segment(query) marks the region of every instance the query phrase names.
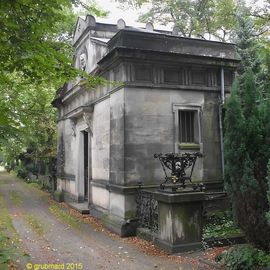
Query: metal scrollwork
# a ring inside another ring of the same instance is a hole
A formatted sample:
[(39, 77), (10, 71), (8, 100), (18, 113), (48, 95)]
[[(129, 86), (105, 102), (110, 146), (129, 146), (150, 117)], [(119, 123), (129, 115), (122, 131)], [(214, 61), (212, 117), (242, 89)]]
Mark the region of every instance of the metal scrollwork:
[[(186, 188), (186, 182), (189, 181), (192, 185), (193, 190), (199, 190), (201, 191), (205, 189), (204, 185), (200, 183), (201, 184), (194, 184), (191, 179), (195, 164), (198, 157), (202, 157), (202, 155), (199, 151), (194, 153), (190, 153), (178, 154), (173, 153), (161, 154), (154, 154), (154, 158), (158, 158), (161, 163), (165, 176), (165, 181), (160, 185), (160, 189), (164, 190), (167, 187), (171, 187), (173, 192), (180, 188)], [(170, 172), (170, 176), (168, 176), (167, 170), (171, 171)], [(187, 171), (190, 167), (190, 171), (188, 174)]]
[(136, 202), (137, 204), (137, 215), (139, 219), (140, 225), (140, 227), (149, 229), (149, 230), (153, 232), (157, 232), (158, 230), (158, 205), (157, 201), (153, 198), (153, 193), (150, 191), (146, 191), (142, 190), (141, 184), (139, 184), (139, 188), (138, 190)]

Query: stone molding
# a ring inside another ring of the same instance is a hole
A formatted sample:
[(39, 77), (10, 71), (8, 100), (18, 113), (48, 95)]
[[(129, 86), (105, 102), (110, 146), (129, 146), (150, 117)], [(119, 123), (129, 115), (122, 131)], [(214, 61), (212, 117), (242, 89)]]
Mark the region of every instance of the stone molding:
[(88, 128), (88, 130), (92, 137), (93, 133), (93, 112), (84, 112), (83, 114), (83, 118)]

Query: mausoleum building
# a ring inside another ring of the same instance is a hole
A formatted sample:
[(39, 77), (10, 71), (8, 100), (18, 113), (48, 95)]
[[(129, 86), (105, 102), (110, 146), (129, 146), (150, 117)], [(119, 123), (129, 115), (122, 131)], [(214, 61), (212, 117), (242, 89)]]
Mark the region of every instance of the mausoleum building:
[(53, 104), (58, 110), (58, 165), (57, 188), (64, 193), (65, 201), (88, 202), (90, 213), (103, 219), (108, 227), (123, 236), (133, 234), (136, 226), (136, 193), (140, 181), (145, 189), (158, 187), (164, 179), (164, 173), (158, 160), (153, 158), (154, 153), (183, 152), (201, 152), (204, 156), (197, 161), (193, 175), (193, 182), (203, 182), (209, 190), (223, 189), (223, 158), (221, 109), (226, 96), (229, 92), (239, 60), (232, 44), (200, 39), (185, 38), (178, 35), (176, 27), (172, 32), (156, 30), (150, 22), (143, 28), (128, 27), (121, 18), (116, 25), (99, 23), (91, 16), (86, 16), (85, 20), (79, 17), (74, 35), (73, 42), (75, 53), (74, 66), (91, 74), (103, 77), (112, 83), (100, 86), (95, 89), (88, 89), (84, 80), (80, 78), (75, 82), (66, 83), (57, 93)]

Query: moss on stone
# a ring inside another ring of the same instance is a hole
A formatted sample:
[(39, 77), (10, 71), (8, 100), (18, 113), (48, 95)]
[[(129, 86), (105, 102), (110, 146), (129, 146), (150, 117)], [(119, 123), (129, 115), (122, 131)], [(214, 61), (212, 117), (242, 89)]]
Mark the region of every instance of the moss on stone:
[(128, 219), (136, 218), (136, 211), (133, 210), (129, 210), (125, 212), (125, 218)]
[(58, 202), (63, 202), (64, 200), (64, 195), (62, 191), (55, 191), (53, 195), (54, 200), (56, 200)]
[(200, 144), (192, 143), (182, 143), (180, 144), (179, 145), (179, 149), (186, 150), (200, 150)]
[(110, 225), (110, 219), (108, 215), (107, 214), (103, 214), (101, 218), (101, 221), (103, 225), (107, 227), (108, 225), (109, 223)]
[[(198, 220), (194, 220), (192, 219), (198, 219), (199, 210), (195, 209), (191, 209), (194, 207), (192, 207), (187, 209), (182, 209), (182, 211), (178, 211), (175, 213), (177, 218), (180, 220), (183, 226), (183, 231), (185, 235), (185, 240), (189, 240), (193, 241), (195, 240), (199, 240), (198, 237), (200, 234), (199, 229), (201, 232), (201, 227), (200, 229), (201, 224), (198, 224)], [(198, 212), (195, 214), (194, 211)], [(191, 220), (192, 220), (195, 222), (191, 222)], [(192, 215), (190, 214), (193, 213)]]

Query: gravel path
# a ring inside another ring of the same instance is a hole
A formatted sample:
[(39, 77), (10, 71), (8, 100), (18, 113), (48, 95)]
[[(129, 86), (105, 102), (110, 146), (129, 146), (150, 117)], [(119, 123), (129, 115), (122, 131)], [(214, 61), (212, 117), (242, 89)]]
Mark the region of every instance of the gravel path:
[[(127, 270), (176, 269), (206, 269), (206, 267), (198, 265), (198, 258), (187, 258), (183, 256), (169, 256), (161, 252), (161, 255), (156, 253), (147, 252), (137, 244), (137, 238), (128, 239), (124, 239), (109, 233), (90, 224), (80, 221), (77, 226), (73, 226), (68, 222), (56, 217), (51, 210), (52, 205), (56, 207), (61, 207), (61, 205), (53, 203), (48, 194), (32, 187), (21, 180), (5, 172), (0, 172), (0, 192), (4, 197), (15, 228), (19, 236), (24, 249), (30, 256), (29, 261), (23, 262), (19, 265), (19, 269), (69, 269), (74, 270), (80, 269), (89, 270), (102, 269), (119, 270), (123, 269)], [(144, 242), (138, 239), (138, 242), (144, 244)], [(47, 264), (54, 264), (50, 266)]]

